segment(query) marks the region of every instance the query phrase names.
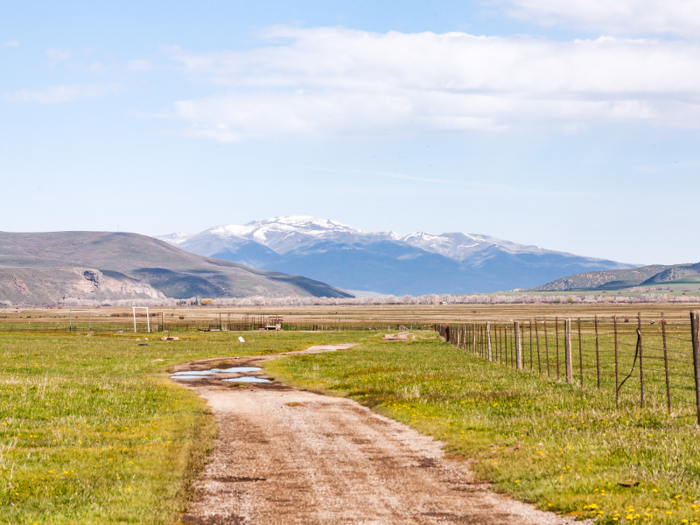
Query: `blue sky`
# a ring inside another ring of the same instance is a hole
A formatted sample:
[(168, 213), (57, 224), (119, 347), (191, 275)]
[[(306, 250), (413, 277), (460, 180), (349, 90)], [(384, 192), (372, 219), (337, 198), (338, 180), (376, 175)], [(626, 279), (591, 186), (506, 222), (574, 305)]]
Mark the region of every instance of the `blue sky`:
[(120, 230), (155, 235), (295, 214), (330, 218), (368, 231), (472, 232), (584, 255), (641, 263), (697, 262), (700, 182), (700, 3), (683, 0), (563, 0), (283, 2), (70, 2), (53, 3), (4, 0), (0, 5), (0, 190), (1, 231)]

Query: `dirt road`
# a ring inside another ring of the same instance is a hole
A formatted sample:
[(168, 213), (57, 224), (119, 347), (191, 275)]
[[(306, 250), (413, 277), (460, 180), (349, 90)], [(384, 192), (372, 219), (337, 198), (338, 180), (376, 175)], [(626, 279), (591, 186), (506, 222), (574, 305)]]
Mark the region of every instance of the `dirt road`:
[[(212, 377), (185, 381), (208, 401), (218, 421), (219, 431), (211, 461), (196, 483), (196, 499), (182, 522), (202, 525), (247, 524), (275, 525), (310, 524), (498, 524), (559, 525), (573, 522), (489, 491), (487, 486), (476, 483), (467, 467), (445, 458), (439, 443), (401, 424), (376, 414), (352, 401), (297, 390), (275, 382), (251, 384), (243, 389)], [(271, 357), (237, 359), (226, 363), (237, 366), (255, 366)], [(211, 362), (190, 363), (186, 370), (211, 368)], [(314, 347), (305, 352), (327, 351), (333, 349)]]

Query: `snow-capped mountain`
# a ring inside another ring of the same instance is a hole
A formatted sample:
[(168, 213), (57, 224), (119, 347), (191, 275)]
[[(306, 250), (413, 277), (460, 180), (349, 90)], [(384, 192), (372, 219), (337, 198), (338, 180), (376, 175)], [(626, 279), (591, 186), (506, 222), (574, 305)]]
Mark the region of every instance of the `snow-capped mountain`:
[(320, 219), (309, 216), (291, 216), (289, 217), (278, 217), (249, 223), (245, 225), (225, 225), (214, 227), (197, 234), (185, 234), (180, 232), (156, 238), (186, 249), (196, 245), (200, 251), (209, 251), (208, 255), (213, 255), (222, 247), (237, 246), (247, 241), (252, 241), (267, 247), (280, 254), (326, 241), (351, 244), (360, 243), (364, 244), (380, 240), (398, 240), (399, 236), (393, 232), (370, 233), (359, 230), (332, 220)]
[(316, 279), (350, 290), (360, 290), (394, 294), (453, 293), (484, 292), (536, 286), (577, 272), (629, 268), (633, 265), (579, 256), (506, 241), (483, 235), (460, 233), (433, 234), (418, 232), (402, 236), (394, 232), (367, 232), (330, 220), (304, 216), (289, 216), (256, 221), (243, 225), (221, 225), (197, 234), (175, 233), (157, 238), (193, 253), (232, 261), (262, 269), (297, 274)]

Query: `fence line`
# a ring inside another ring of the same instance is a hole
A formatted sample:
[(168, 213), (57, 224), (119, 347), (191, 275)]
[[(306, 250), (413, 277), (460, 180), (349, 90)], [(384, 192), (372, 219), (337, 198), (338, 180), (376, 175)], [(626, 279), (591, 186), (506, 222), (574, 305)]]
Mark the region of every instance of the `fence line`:
[[(384, 331), (433, 330), (435, 325), (431, 323), (411, 323), (370, 321), (302, 322), (278, 322), (278, 317), (253, 316), (236, 319), (225, 317), (200, 318), (193, 320), (169, 319), (158, 314), (151, 317), (151, 332), (223, 331), (242, 332), (269, 330), (306, 331)], [(134, 333), (133, 318), (123, 321), (100, 322), (93, 317), (91, 322), (73, 319), (70, 324), (68, 320), (57, 322), (31, 322), (26, 323), (10, 322), (0, 322), (0, 333), (37, 333), (41, 332), (60, 333), (80, 332), (107, 333)], [(137, 315), (138, 332), (146, 331), (146, 320)]]
[(622, 324), (617, 316), (605, 317), (597, 315), (591, 319), (565, 319), (563, 334), (560, 328), (560, 318), (538, 318), (508, 322), (498, 321), (486, 321), (464, 324), (436, 324), (435, 329), (447, 342), (489, 361), (550, 378), (562, 379), (561, 363), (564, 362), (564, 380), (569, 383), (594, 388), (604, 393), (614, 394), (616, 403), (637, 403), (641, 407), (660, 408), (669, 413), (693, 410), (700, 425), (700, 311), (691, 312), (690, 334), (686, 322), (669, 322), (662, 312), (660, 321), (637, 314), (635, 321), (625, 315)]

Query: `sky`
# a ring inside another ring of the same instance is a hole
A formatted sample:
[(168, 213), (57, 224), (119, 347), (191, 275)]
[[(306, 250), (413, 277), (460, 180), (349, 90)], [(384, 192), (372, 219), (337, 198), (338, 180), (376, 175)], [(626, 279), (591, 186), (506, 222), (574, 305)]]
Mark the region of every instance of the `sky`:
[(368, 231), (480, 233), (545, 248), (638, 264), (700, 262), (700, 0), (637, 0), (329, 1), (78, 1), (48, 2), (1, 0), (0, 9), (0, 230), (17, 232), (77, 230), (131, 231), (154, 236), (179, 231), (195, 233), (220, 224), (240, 224), (276, 216), (305, 215), (331, 219)]

